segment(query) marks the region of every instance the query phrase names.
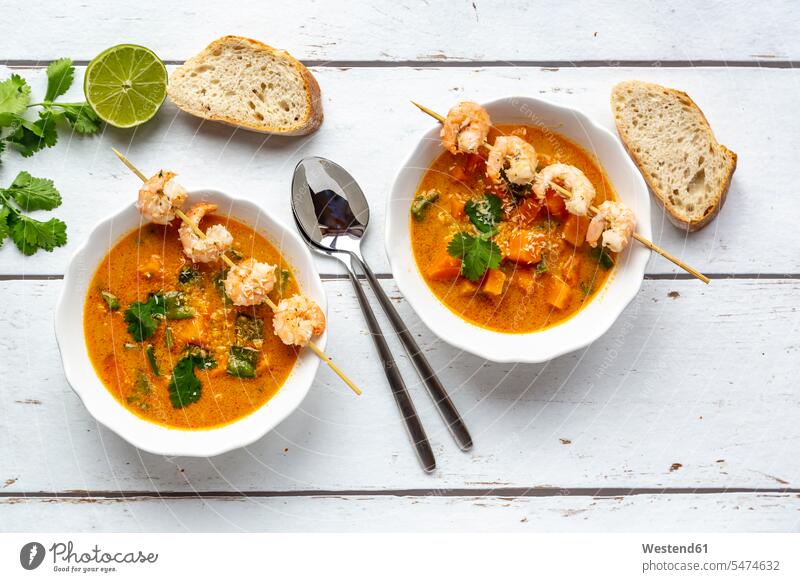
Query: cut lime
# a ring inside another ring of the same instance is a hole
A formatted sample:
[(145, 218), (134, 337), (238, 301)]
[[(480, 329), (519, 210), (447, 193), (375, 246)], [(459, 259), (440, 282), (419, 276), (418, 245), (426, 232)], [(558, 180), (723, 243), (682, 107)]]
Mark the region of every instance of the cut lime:
[(168, 77), (164, 64), (152, 51), (142, 46), (123, 44), (107, 49), (92, 60), (87, 68), (84, 81), (84, 91), (86, 99), (98, 116), (110, 125), (121, 128), (133, 127), (148, 121), (155, 115), (166, 96)]

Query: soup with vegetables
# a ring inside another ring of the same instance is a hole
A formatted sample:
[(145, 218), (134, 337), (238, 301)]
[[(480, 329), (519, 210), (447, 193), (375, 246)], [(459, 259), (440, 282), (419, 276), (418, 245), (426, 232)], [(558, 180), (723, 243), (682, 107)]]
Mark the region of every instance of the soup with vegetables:
[[(442, 153), (427, 170), (412, 202), (410, 216), (412, 245), (417, 264), (430, 289), (448, 308), (469, 322), (498, 332), (521, 333), (539, 331), (562, 322), (582, 309), (602, 289), (613, 269), (616, 254), (601, 246), (592, 247), (585, 241), (590, 218), (569, 212), (562, 196), (547, 182), (542, 196), (535, 195), (533, 183), (521, 185), (510, 179), (510, 171), (521, 172), (508, 163), (499, 170), (500, 181), (487, 177), (487, 150), (482, 149), (475, 153)], [(612, 186), (595, 160), (581, 148), (564, 137), (544, 128), (521, 125), (495, 125), (489, 132), (486, 142), (496, 144), (486, 149), (495, 150), (504, 140), (499, 136), (515, 136), (532, 145), (536, 152), (537, 175), (542, 176), (541, 168), (564, 169), (564, 163), (580, 170), (594, 189), (593, 205), (616, 199)]]
[[(159, 424), (182, 429), (206, 429), (235, 421), (261, 407), (277, 392), (290, 373), (298, 356), (295, 347), (284, 344), (272, 331), (273, 312), (266, 305), (235, 307), (222, 286), (228, 270), (224, 263), (193, 263), (185, 257), (178, 234), (178, 221), (167, 225), (147, 224), (123, 237), (101, 262), (91, 282), (84, 307), (84, 329), (89, 356), (102, 382), (120, 403), (140, 417)], [(277, 266), (277, 283), (269, 296), (276, 302), (299, 292), (291, 268), (273, 245), (247, 225), (212, 215), (204, 217), (204, 224), (224, 224), (236, 240), (227, 255), (237, 262), (248, 256)]]

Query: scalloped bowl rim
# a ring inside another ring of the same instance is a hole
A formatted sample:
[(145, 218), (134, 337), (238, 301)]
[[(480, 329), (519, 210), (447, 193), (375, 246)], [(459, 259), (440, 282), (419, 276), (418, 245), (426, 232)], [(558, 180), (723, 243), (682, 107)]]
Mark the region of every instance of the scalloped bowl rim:
[[(290, 374), (277, 393), (258, 409), (231, 423), (206, 429), (188, 430), (172, 428), (145, 420), (130, 411), (114, 397), (100, 380), (89, 358), (83, 331), (83, 314), (87, 290), (97, 267), (111, 248), (125, 236), (143, 224), (135, 204), (129, 204), (100, 221), (73, 254), (67, 268), (55, 312), (55, 332), (67, 381), (92, 416), (100, 423), (139, 449), (155, 454), (174, 456), (214, 456), (251, 444), (273, 429), (299, 406), (309, 391), (319, 365), (319, 359), (309, 350), (302, 350)], [(314, 266), (310, 252), (298, 235), (252, 201), (233, 197), (217, 189), (209, 188), (189, 192), (189, 202), (207, 200), (219, 204), (221, 211), (256, 230), (276, 247), (292, 266), (302, 291), (316, 300), (327, 314), (327, 302), (323, 286)], [(327, 331), (315, 342), (323, 349), (327, 338)]]
[[(617, 264), (604, 287), (587, 306), (568, 319), (542, 331), (517, 334), (496, 332), (466, 321), (454, 313), (434, 296), (418, 269), (410, 242), (410, 201), (429, 166), (442, 151), (439, 135), (440, 124), (436, 124), (422, 135), (397, 172), (387, 204), (385, 246), (393, 276), (400, 291), (421, 319), (435, 335), (450, 345), (488, 360), (503, 363), (541, 363), (587, 346), (603, 335), (614, 323), (640, 290), (650, 250), (634, 241), (618, 258)], [(651, 239), (650, 201), (647, 187), (639, 171), (616, 136), (580, 110), (537, 98), (512, 96), (496, 99), (483, 104), (496, 123), (525, 123), (529, 125), (536, 119), (546, 126), (562, 124), (554, 132), (565, 136), (592, 154), (606, 173), (620, 199), (633, 209), (637, 222), (637, 233)]]

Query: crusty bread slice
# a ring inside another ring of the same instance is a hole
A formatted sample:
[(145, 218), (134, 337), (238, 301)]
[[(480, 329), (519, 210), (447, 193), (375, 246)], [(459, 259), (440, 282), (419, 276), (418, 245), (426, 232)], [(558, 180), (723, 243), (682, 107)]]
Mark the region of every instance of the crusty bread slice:
[(655, 84), (638, 81), (624, 81), (613, 87), (611, 99), (612, 109), (618, 131), (629, 153), (637, 164), (645, 179), (667, 212), (669, 218), (676, 226), (692, 231), (700, 229), (714, 218), (723, 205), (737, 161), (737, 155), (717, 142), (703, 113), (687, 94)]
[(237, 36), (225, 36), (213, 42), (202, 51), (173, 72), (169, 80), (168, 93), (172, 101), (180, 108), (188, 113), (206, 119), (223, 122), (260, 132), (290, 135), (303, 135), (315, 131), (324, 120), (318, 83), (306, 67), (288, 54), (257, 41)]

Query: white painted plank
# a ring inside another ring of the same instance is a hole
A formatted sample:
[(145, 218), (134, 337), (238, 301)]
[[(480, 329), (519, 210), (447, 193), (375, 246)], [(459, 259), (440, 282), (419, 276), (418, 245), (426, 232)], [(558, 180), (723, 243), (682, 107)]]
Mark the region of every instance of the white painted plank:
[(287, 2), (252, 0), (229, 5), (211, 0), (166, 3), (156, 1), (88, 3), (40, 2), (35, 9), (25, 0), (12, 0), (3, 4), (7, 21), (16, 23), (5, 31), (2, 41), (2, 58), (47, 60), (64, 56), (87, 60), (110, 46), (125, 42), (149, 46), (164, 59), (184, 60), (214, 39), (225, 34), (240, 34), (261, 40), (307, 60), (432, 61), (561, 61), (642, 59), (651, 60), (760, 60), (800, 58), (800, 42), (789, 23), (798, 16), (796, 6), (791, 0), (761, 3), (732, 0), (726, 3), (668, 2), (573, 2), (458, 0), (454, 2), (413, 0), (335, 3), (306, 1)]
[[(708, 228), (688, 236), (670, 225), (655, 204), (652, 215), (655, 240), (692, 265), (710, 273), (800, 273), (800, 256), (796, 251), (796, 226), (800, 221), (800, 207), (796, 202), (795, 136), (800, 134), (800, 118), (795, 113), (800, 77), (799, 71), (749, 68), (718, 69), (657, 68), (641, 69), (590, 68), (554, 70), (525, 67), (477, 69), (456, 68), (436, 69), (394, 68), (316, 69), (325, 101), (326, 119), (320, 131), (306, 138), (267, 137), (197, 120), (166, 104), (155, 120), (134, 132), (108, 129), (101, 138), (62, 137), (62, 143), (27, 160), (7, 151), (0, 172), (2, 183), (10, 181), (19, 169), (54, 178), (66, 201), (57, 213), (69, 222), (69, 247), (25, 259), (10, 245), (0, 250), (0, 274), (62, 274), (68, 257), (97, 221), (134, 198), (138, 182), (111, 153), (110, 146), (130, 149), (130, 157), (147, 172), (164, 164), (184, 174), (191, 188), (216, 186), (257, 201), (290, 225), (289, 192), (292, 171), (298, 160), (307, 155), (326, 155), (347, 167), (363, 187), (372, 205), (372, 225), (365, 244), (366, 255), (376, 272), (389, 271), (383, 247), (384, 206), (396, 171), (421, 134), (432, 126), (430, 121), (408, 102), (413, 98), (443, 112), (460, 97), (481, 100), (516, 94), (534, 95), (579, 108), (613, 129), (608, 99), (614, 82), (637, 77), (684, 89), (702, 106), (720, 141), (739, 153), (739, 166), (724, 210)], [(675, 273), (674, 265), (656, 256), (648, 267), (651, 273)], [(34, 94), (43, 93), (43, 72), (24, 69), (19, 72), (35, 82)], [(321, 272), (339, 272), (339, 266), (328, 259), (320, 259)], [(80, 98), (80, 81), (70, 97)], [(0, 78), (9, 72), (0, 68)]]
[[(795, 411), (800, 407), (797, 299), (800, 281), (715, 281), (707, 288), (690, 281), (646, 281), (642, 292), (609, 333), (585, 350), (542, 365), (493, 365), (462, 353), (434, 339), (387, 281), (386, 285), (466, 419), (476, 441), (474, 452), (458, 452), (403, 356), (399, 359), (440, 462), (434, 476), (425, 475), (419, 468), (380, 369), (348, 281), (328, 281), (331, 330), (329, 352), (366, 389), (363, 397), (355, 399), (327, 369), (321, 370), (317, 382), (299, 410), (271, 434), (247, 448), (210, 459), (165, 458), (140, 452), (94, 422), (65, 382), (52, 332), (52, 306), (61, 281), (0, 282), (0, 488), (5, 492), (85, 490), (163, 491), (315, 491), (522, 487), (799, 487), (800, 428)], [(397, 356), (403, 350), (392, 340)]]
[(800, 532), (800, 499), (794, 494), (731, 494), (641, 495), (609, 498), (575, 496), (521, 497), (378, 496), (333, 496), (221, 499), (135, 499), (129, 500), (8, 498), (0, 500), (0, 531), (14, 531), (149, 532), (518, 532)]

